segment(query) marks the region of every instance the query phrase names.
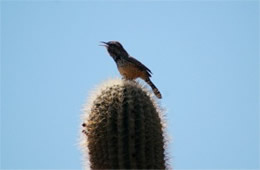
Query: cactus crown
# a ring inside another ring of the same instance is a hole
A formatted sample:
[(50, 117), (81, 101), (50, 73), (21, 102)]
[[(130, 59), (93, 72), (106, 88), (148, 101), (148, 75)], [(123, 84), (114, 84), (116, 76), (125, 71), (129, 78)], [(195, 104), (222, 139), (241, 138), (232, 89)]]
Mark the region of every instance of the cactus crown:
[(139, 84), (133, 81), (119, 80), (115, 81), (113, 80), (108, 82), (99, 88), (99, 91), (89, 104), (85, 107), (83, 120), (84, 124), (83, 130), (86, 135), (82, 137), (83, 142), (82, 147), (88, 154), (91, 169), (164, 169), (166, 168), (164, 148), (165, 148), (162, 121), (160, 117), (160, 112), (154, 101), (150, 96), (146, 89)]

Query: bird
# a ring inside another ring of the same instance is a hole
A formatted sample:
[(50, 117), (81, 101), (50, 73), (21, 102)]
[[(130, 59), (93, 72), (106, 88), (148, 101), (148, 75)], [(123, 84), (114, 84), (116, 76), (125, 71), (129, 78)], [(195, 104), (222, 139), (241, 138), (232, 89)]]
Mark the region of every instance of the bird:
[(150, 69), (146, 67), (146, 66), (136, 59), (128, 54), (128, 53), (121, 44), (120, 42), (116, 41), (109, 41), (107, 42), (101, 41), (102, 44), (99, 45), (106, 47), (107, 50), (109, 54), (113, 59), (115, 62), (117, 66), (118, 70), (124, 79), (129, 80), (134, 80), (138, 78), (140, 78), (144, 80), (152, 89), (152, 90), (157, 97), (157, 98), (161, 99), (162, 97), (161, 93), (160, 92), (150, 79), (152, 73)]

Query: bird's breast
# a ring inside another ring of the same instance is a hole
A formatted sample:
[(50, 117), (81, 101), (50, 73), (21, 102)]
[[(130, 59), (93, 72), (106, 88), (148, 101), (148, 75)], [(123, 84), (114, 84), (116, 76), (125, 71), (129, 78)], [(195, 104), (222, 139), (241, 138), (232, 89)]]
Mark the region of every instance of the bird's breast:
[(135, 79), (139, 77), (143, 79), (145, 79), (145, 72), (144, 72), (137, 68), (134, 64), (127, 62), (120, 61), (122, 62), (118, 62), (117, 65), (119, 71), (122, 76), (127, 79), (131, 80)]

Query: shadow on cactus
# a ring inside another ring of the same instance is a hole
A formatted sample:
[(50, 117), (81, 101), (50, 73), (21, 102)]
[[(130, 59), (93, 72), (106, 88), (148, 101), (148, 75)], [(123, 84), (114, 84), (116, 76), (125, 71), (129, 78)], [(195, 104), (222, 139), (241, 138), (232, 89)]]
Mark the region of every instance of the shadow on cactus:
[(89, 160), (84, 160), (89, 162), (91, 169), (166, 169), (164, 136), (163, 133), (163, 124), (160, 116), (161, 112), (147, 90), (136, 82), (123, 80), (110, 80), (102, 85), (98, 92), (92, 97), (92, 101), (84, 108), (82, 132), (84, 132), (82, 136), (82, 148), (86, 153)]

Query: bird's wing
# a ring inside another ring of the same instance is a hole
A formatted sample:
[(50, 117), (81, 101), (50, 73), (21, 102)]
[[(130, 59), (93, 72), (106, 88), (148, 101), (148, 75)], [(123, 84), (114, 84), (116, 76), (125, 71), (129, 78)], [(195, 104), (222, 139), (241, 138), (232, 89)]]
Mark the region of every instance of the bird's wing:
[(151, 70), (144, 65), (139, 61), (133, 57), (129, 56), (127, 59), (127, 60), (137, 66), (140, 70), (145, 71), (148, 75), (150, 77), (152, 73)]

